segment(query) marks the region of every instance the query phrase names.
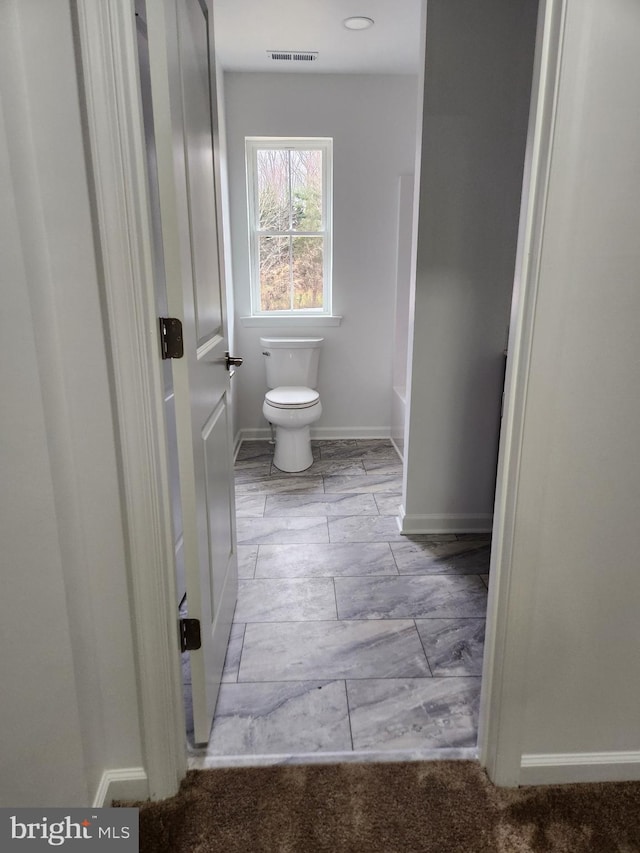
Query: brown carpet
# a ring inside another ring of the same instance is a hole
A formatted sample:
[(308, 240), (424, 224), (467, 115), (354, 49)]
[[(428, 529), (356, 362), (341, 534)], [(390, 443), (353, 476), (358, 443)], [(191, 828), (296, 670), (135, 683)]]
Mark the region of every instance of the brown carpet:
[(494, 787), (475, 761), (439, 761), (435, 762), (323, 765), (233, 768), (189, 772), (177, 796), (159, 803), (140, 804), (140, 853), (314, 853), (319, 850), (334, 853), (542, 853), (640, 853), (640, 782), (501, 789)]

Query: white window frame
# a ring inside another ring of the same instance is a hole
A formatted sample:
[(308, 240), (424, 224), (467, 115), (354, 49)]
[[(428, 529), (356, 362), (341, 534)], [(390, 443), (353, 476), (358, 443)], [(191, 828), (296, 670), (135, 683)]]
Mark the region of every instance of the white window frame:
[[(295, 137), (246, 137), (247, 204), (250, 260), (251, 304), (251, 317), (326, 317), (332, 314), (332, 175), (332, 138), (320, 137), (309, 138)], [(322, 229), (318, 231), (300, 231), (292, 232), (259, 230), (258, 223), (257, 151), (269, 148), (281, 150), (291, 149), (306, 150), (320, 150), (322, 154)], [(266, 311), (261, 309), (259, 257), (259, 236), (268, 235), (280, 236), (288, 233), (300, 236), (317, 236), (323, 238), (323, 308), (291, 308), (286, 310)]]

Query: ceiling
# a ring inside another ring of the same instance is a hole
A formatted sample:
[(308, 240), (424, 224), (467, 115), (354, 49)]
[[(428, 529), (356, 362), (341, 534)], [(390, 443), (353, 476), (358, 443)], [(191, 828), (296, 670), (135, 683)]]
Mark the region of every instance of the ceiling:
[[(271, 72), (414, 74), (418, 73), (421, 11), (422, 0), (213, 0), (216, 54), (224, 70)], [(278, 61), (270, 59), (266, 53), (270, 51), (318, 51), (318, 59), (312, 62)], [(352, 16), (364, 16), (374, 19), (374, 25), (366, 30), (352, 31), (343, 27), (343, 19)]]

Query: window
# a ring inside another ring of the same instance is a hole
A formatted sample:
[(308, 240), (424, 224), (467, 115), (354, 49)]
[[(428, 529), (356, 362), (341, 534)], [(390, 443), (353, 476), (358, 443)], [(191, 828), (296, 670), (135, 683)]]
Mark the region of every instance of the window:
[(246, 139), (249, 233), (253, 315), (331, 315), (331, 139), (313, 139), (255, 138)]

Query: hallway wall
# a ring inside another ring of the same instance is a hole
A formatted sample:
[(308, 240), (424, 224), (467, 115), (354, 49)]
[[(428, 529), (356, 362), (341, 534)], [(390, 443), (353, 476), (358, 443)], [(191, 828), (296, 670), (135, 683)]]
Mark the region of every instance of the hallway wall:
[[(4, 488), (0, 496), (0, 538), (3, 544), (0, 627), (3, 650), (0, 673), (4, 694), (0, 706), (0, 752), (2, 756), (2, 773), (0, 777), (0, 804), (4, 806), (42, 803), (42, 791), (31, 769), (43, 765), (43, 755), (56, 766), (55, 784), (70, 802), (86, 802), (88, 794), (85, 781), (75, 681), (52, 480), (49, 462), (46, 429), (24, 269), (6, 149), (4, 115), (0, 111), (0, 197), (3, 201), (0, 245), (3, 261), (3, 309), (0, 313), (0, 339), (2, 346), (0, 389), (4, 413), (0, 449), (3, 481), (12, 488)], [(20, 352), (20, 370), (10, 369), (15, 353)], [(41, 714), (46, 702), (47, 714)]]
[(3, 424), (0, 436), (4, 488), (2, 492), (2, 651), (0, 677), (3, 687), (0, 728), (2, 764), (0, 805), (64, 806), (92, 804), (106, 770), (135, 769), (144, 779), (118, 465), (97, 260), (93, 238), (89, 183), (85, 165), (71, 7), (67, 0), (8, 0), (0, 5), (0, 179), (3, 297), (0, 369)]
[(517, 604), (530, 620), (530, 644), (523, 686), (523, 782), (640, 778), (638, 715), (640, 700), (638, 522), (640, 515), (640, 382), (640, 285), (640, 198), (633, 176), (640, 174), (640, 113), (630, 105), (640, 90), (640, 6), (625, 0), (568, 0), (537, 296), (536, 300), (512, 561), (518, 587), (526, 583), (525, 602)]
[(428, 0), (427, 33), (416, 276), (413, 302), (414, 322), (410, 350), (405, 489), (403, 529), (408, 532), (490, 530), (496, 469), (501, 397), (514, 268), (536, 26), (537, 0), (514, 4), (508, 0)]
[(321, 357), (319, 381), (323, 410), (315, 434), (335, 436), (389, 436), (391, 420), (392, 354), (396, 266), (398, 177), (413, 171), (415, 156), (415, 132), (417, 113), (417, 78), (403, 75), (259, 74), (226, 72), (224, 81), (230, 192), (235, 305), (237, 318), (250, 314), (244, 136), (330, 136), (334, 138), (333, 312), (343, 318), (340, 326), (277, 324), (248, 326), (237, 320), (236, 337), (238, 354), (246, 359), (236, 377), (237, 427), (250, 436), (260, 429), (267, 435), (268, 425), (261, 412), (266, 383), (259, 337), (267, 335), (321, 336), (326, 339)]

